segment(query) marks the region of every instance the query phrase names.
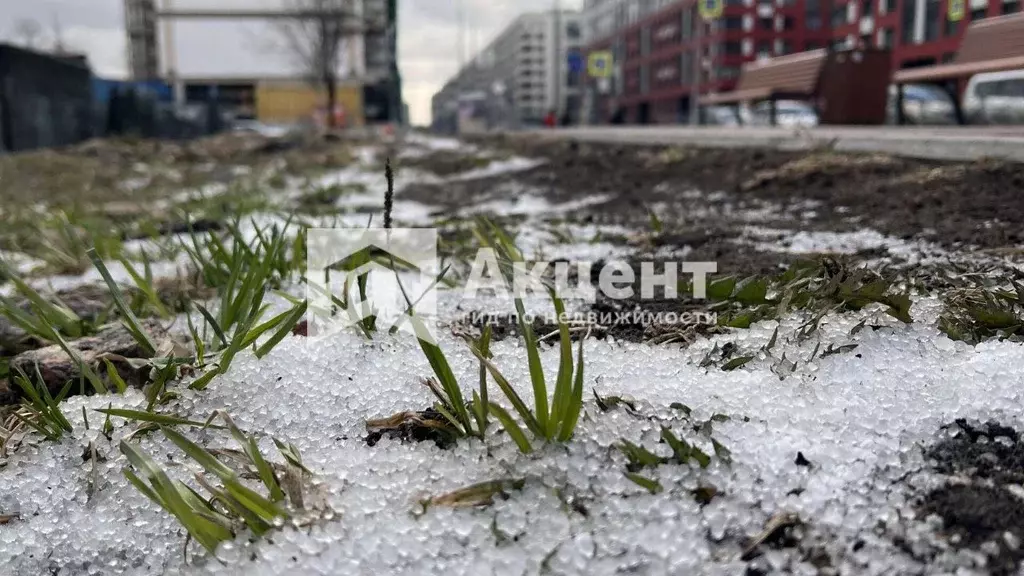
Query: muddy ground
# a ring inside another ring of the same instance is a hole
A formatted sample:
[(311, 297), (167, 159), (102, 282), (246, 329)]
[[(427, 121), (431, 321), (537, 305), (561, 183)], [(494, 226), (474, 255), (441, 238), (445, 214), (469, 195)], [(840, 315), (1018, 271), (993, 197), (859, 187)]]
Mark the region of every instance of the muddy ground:
[[(681, 224), (676, 232), (685, 234), (695, 248), (712, 243), (737, 222), (727, 216), (714, 222), (700, 216), (711, 205), (727, 203), (734, 211), (757, 207), (766, 201), (780, 206), (783, 212), (756, 223), (769, 226), (839, 231), (868, 227), (898, 238), (924, 238), (947, 247), (974, 246), (983, 249), (1007, 248), (1024, 241), (1024, 233), (1019, 224), (1024, 218), (1024, 173), (1019, 164), (995, 160), (955, 163), (899, 158), (888, 155), (837, 153), (826, 150), (790, 152), (760, 149), (714, 149), (565, 142), (510, 137), (486, 142), (527, 156), (545, 158), (549, 163), (515, 176), (516, 183), (541, 190), (554, 202), (572, 201), (586, 195), (608, 195), (607, 200), (578, 211), (575, 220), (635, 224), (648, 222), (650, 206), (667, 204), (658, 217)], [(414, 187), (404, 192), (407, 197), (435, 204), (441, 202), (453, 209), (508, 192), (508, 174), (476, 180)], [(713, 197), (684, 198), (683, 191), (724, 192), (730, 196), (717, 203)]]

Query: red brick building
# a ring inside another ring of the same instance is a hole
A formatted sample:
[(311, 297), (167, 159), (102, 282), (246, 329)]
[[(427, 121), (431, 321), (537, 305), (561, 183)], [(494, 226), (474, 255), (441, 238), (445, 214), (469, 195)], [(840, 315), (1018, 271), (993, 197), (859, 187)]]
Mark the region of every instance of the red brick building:
[[(953, 57), (968, 21), (1020, 11), (1021, 0), (967, 0), (968, 14), (961, 22), (949, 22), (947, 0), (725, 0), (724, 14), (711, 24), (697, 18), (695, 0), (666, 3), (597, 38), (593, 32), (587, 42), (587, 51), (611, 50), (615, 62), (613, 78), (602, 86), (592, 81), (590, 85), (590, 120), (605, 123), (618, 112), (626, 123), (678, 123), (687, 119), (690, 96), (695, 87), (693, 55), (697, 50), (703, 63), (697, 87), (701, 95), (733, 89), (743, 62), (828, 46), (839, 48), (865, 45), (891, 49), (894, 69), (946, 62)], [(698, 21), (703, 27), (699, 35), (694, 25)], [(641, 0), (618, 0), (632, 5)]]

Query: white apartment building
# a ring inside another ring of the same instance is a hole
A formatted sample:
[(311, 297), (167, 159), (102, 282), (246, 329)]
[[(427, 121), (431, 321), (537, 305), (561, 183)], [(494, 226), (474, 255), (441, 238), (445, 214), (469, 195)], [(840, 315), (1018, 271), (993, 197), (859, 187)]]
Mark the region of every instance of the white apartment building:
[(578, 12), (564, 10), (524, 14), (518, 17), (456, 74), (431, 101), (435, 125), (458, 113), (460, 100), (463, 104), (464, 115), (467, 106), (475, 107), (477, 115), (484, 117), (488, 125), (494, 127), (539, 122), (551, 109), (560, 115), (568, 111), (571, 115), (578, 108), (584, 68), (580, 50), (582, 46), (582, 31)]

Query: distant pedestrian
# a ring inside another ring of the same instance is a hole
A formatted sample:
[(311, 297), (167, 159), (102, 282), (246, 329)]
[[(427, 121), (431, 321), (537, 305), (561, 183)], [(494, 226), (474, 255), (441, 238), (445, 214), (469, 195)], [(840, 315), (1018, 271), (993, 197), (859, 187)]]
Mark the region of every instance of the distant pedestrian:
[(545, 117), (543, 122), (546, 127), (551, 128), (556, 127), (557, 123), (557, 119), (556, 114), (554, 110), (550, 110)]

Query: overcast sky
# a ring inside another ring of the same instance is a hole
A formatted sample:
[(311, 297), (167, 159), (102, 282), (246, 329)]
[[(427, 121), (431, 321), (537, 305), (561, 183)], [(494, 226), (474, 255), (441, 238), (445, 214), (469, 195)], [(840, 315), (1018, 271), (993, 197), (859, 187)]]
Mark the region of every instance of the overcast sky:
[[(459, 3), (464, 2), (468, 27), (467, 44), (470, 51), (481, 48), (519, 13), (553, 8), (555, 0), (399, 0), (399, 63), (403, 79), (404, 96), (410, 107), (412, 121), (425, 124), (430, 118), (430, 98), (458, 68), (459, 48)], [(123, 23), (123, 0), (0, 0), (0, 38), (13, 38), (19, 20), (30, 19), (38, 21), (43, 29), (43, 42), (51, 41), (58, 22), (65, 44), (71, 49), (87, 53), (95, 71), (102, 76), (125, 77), (127, 69)], [(178, 64), (182, 75), (235, 75), (284, 74), (297, 71), (290, 58), (275, 47), (278, 43), (273, 30), (263, 22), (185, 21), (175, 23)], [(175, 7), (213, 7), (264, 6), (287, 0), (175, 0)], [(562, 8), (578, 8), (582, 0), (561, 0)]]

